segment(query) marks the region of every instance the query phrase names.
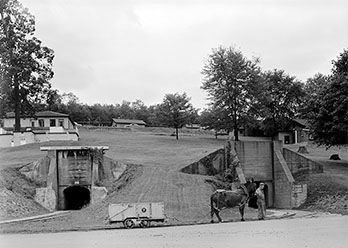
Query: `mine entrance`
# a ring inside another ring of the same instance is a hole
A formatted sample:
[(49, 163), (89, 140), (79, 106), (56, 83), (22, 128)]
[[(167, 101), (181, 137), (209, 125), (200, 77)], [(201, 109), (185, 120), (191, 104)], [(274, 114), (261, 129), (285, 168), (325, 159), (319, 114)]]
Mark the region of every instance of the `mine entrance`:
[(74, 185), (76, 186), (71, 186), (67, 188), (63, 191), (64, 197), (65, 206), (64, 210), (78, 210), (87, 205), (90, 203), (90, 190), (87, 188), (82, 186), (78, 186)]
[[(257, 203), (257, 198), (255, 194), (254, 196), (253, 196), (249, 199), (248, 206), (252, 208), (256, 208), (256, 209), (258, 208)], [(264, 189), (265, 199), (266, 207), (268, 207), (269, 199), (269, 191), (268, 186), (265, 182)], [(256, 181), (257, 188), (259, 187), (260, 181)]]

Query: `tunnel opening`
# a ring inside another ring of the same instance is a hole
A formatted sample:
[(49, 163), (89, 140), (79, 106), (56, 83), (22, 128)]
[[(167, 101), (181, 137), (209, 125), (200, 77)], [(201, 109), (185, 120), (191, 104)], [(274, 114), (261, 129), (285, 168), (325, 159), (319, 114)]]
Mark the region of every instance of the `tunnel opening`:
[[(248, 205), (249, 207), (257, 209), (258, 207), (257, 203), (257, 199), (256, 195), (252, 195), (254, 196), (251, 196), (248, 202)], [(268, 207), (268, 203), (269, 193), (268, 186), (265, 182), (264, 189), (265, 199), (266, 207)], [(255, 181), (255, 182), (257, 186), (257, 188), (258, 188), (261, 182), (262, 181)]]
[(65, 208), (63, 209), (68, 210), (78, 210), (82, 208), (90, 203), (90, 191), (88, 188), (81, 186), (73, 186), (66, 188), (63, 192), (64, 196)]

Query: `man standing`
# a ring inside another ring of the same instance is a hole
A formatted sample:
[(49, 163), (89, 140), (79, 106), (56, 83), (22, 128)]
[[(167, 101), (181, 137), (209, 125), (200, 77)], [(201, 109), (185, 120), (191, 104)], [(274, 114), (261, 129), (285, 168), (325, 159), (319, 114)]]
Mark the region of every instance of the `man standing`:
[(258, 219), (260, 220), (264, 220), (266, 213), (265, 195), (263, 189), (264, 191), (264, 183), (260, 183), (259, 187), (258, 188), (255, 193), (257, 197), (258, 213)]

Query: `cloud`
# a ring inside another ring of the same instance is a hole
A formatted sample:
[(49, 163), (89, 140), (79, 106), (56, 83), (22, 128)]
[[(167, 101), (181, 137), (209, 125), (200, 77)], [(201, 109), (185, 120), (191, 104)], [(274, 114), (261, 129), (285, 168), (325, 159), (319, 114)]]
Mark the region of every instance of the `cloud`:
[(136, 0), (130, 1), (96, 0), (21, 0), (36, 17), (37, 29), (36, 34), (44, 43), (55, 51), (53, 87), (63, 91), (74, 91), (84, 103), (113, 103), (128, 100), (142, 99), (147, 105), (162, 101), (164, 94), (187, 91), (196, 107), (203, 107), (206, 103), (205, 94), (200, 88), (202, 80), (201, 71), (205, 61), (212, 48), (222, 45), (227, 46), (235, 45), (248, 57), (257, 56), (261, 57), (261, 66), (265, 69), (283, 69), (288, 73), (304, 80), (317, 72), (328, 73), (331, 67), (331, 61), (348, 45), (348, 35), (346, 31), (348, 20), (348, 4), (344, 1), (335, 0), (331, 1), (270, 0), (266, 1), (254, 0), (238, 0), (204, 1), (188, 0), (166, 1), (154, 0), (150, 1)]

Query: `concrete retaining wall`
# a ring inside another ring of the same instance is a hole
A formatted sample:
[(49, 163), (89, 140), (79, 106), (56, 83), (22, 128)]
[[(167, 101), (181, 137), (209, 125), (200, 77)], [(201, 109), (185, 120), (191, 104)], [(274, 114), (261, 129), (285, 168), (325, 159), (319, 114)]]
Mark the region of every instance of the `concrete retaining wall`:
[[(239, 177), (248, 179), (253, 177), (255, 181), (262, 181), (267, 185), (268, 205), (280, 208), (290, 208), (297, 207), (305, 202), (307, 195), (307, 184), (296, 184), (291, 171), (282, 153), (282, 146), (281, 142), (263, 141), (235, 141), (231, 143), (232, 151), (235, 149), (238, 160), (239, 159), (241, 167), (236, 167), (236, 171)], [(231, 157), (234, 157), (233, 152), (231, 152)]]
[(12, 134), (1, 134), (0, 137), (0, 148), (5, 147), (9, 147), (11, 146), (11, 142), (13, 138), (12, 139)]
[(292, 206), (292, 201), (291, 196), (292, 192), (292, 188), (295, 181), (292, 175), (280, 150), (280, 147), (275, 146), (275, 148), (273, 156), (274, 156), (274, 182), (275, 193), (274, 206), (278, 208), (291, 208)]
[(0, 137), (0, 147), (5, 147), (18, 146), (33, 143), (62, 140), (78, 141), (79, 137), (77, 133), (61, 132), (63, 133), (44, 133), (34, 134), (33, 132), (29, 131), (30, 132), (25, 132), (9, 134), (1, 134)]
[[(63, 191), (68, 187), (75, 185), (75, 174), (79, 173), (79, 180), (78, 185), (86, 187), (90, 189), (91, 203), (95, 203), (101, 201), (106, 197), (107, 193), (106, 187), (110, 186), (113, 181), (117, 180), (126, 169), (127, 165), (104, 156), (102, 163), (100, 164), (94, 161), (93, 166), (93, 173), (91, 173), (91, 166), (85, 166), (85, 160), (80, 161), (75, 159), (75, 155), (68, 156), (67, 152), (63, 153), (59, 153), (58, 173), (56, 163), (57, 159), (55, 151), (48, 151), (47, 156), (37, 161), (24, 166), (19, 171), (31, 180), (41, 185), (41, 188), (37, 188), (35, 198), (36, 201), (47, 209), (51, 211), (64, 208), (64, 196)], [(57, 180), (57, 173), (61, 174), (59, 182)], [(91, 178), (91, 174), (93, 174), (92, 183), (90, 182)], [(75, 166), (67, 166), (72, 163)], [(72, 159), (75, 161), (70, 161)]]
[(311, 160), (300, 154), (290, 150), (291, 149), (283, 148), (283, 155), (285, 159), (288, 166), (293, 174), (304, 173), (322, 173), (323, 171), (323, 166), (315, 161)]
[(181, 172), (192, 174), (209, 175), (215, 175), (225, 170), (225, 153), (224, 149), (220, 149), (193, 163), (181, 169)]
[(235, 141), (234, 144), (235, 149), (243, 169), (244, 173), (247, 178), (253, 177), (256, 181), (263, 181), (272, 180), (272, 158), (271, 141)]

